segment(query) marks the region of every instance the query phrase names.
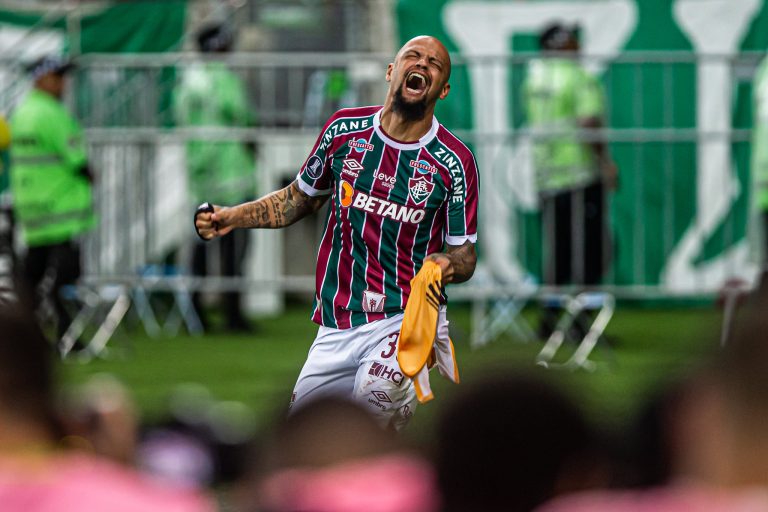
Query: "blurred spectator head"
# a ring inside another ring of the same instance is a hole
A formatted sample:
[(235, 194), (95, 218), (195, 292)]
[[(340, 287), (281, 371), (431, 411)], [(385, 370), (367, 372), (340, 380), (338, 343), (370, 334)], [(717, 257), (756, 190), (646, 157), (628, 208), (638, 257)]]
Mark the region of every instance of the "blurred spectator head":
[(48, 93), (57, 98), (61, 98), (64, 90), (64, 79), (67, 73), (76, 67), (71, 61), (55, 56), (45, 56), (36, 60), (27, 66), (27, 70), (36, 88), (43, 90)]
[(580, 45), (579, 36), (580, 28), (576, 25), (569, 26), (559, 23), (552, 23), (544, 28), (540, 33), (539, 38), (540, 49), (544, 51), (557, 51), (561, 52), (570, 51), (578, 51)]
[(435, 510), (437, 505), (431, 468), (420, 458), (404, 450), (393, 433), (382, 429), (366, 411), (356, 404), (338, 398), (323, 398), (306, 404), (278, 423), (271, 434), (264, 441), (259, 463), (251, 479), (243, 483), (238, 500), (241, 510), (268, 510), (273, 512), (303, 510), (319, 512), (348, 512), (364, 510), (368, 512), (427, 512)]
[(765, 434), (765, 425), (768, 419), (768, 317), (765, 313), (768, 303), (767, 290), (761, 289), (749, 301), (735, 321), (732, 333), (724, 350), (714, 353), (710, 364), (693, 379), (686, 388), (676, 411), (672, 434), (676, 475), (713, 485), (731, 487), (768, 485), (768, 438)]
[(136, 460), (138, 467), (158, 481), (171, 486), (191, 488), (204, 488), (212, 485), (227, 484), (241, 478), (247, 463), (248, 449), (253, 441), (256, 419), (250, 408), (239, 402), (216, 400), (206, 387), (192, 383), (184, 383), (175, 387), (169, 397), (167, 415), (159, 421), (145, 425), (139, 437)]
[(271, 471), (293, 467), (323, 467), (358, 458), (374, 457), (394, 450), (397, 445), (396, 438), (389, 432), (383, 430), (370, 415), (355, 404), (341, 399), (330, 398), (315, 401), (299, 407), (277, 425), (275, 430), (273, 442), (264, 461)]
[(15, 303), (3, 303), (0, 307), (0, 375), (0, 432), (16, 429), (27, 434), (47, 437), (53, 441), (58, 434), (58, 423), (54, 405), (53, 350), (30, 311)]
[(235, 40), (235, 36), (231, 28), (224, 24), (216, 24), (203, 27), (197, 34), (197, 43), (199, 51), (206, 53), (222, 53), (232, 51)]
[(605, 484), (605, 461), (585, 420), (575, 405), (553, 386), (538, 378), (508, 374), (488, 378), (465, 387), (438, 420), (436, 462), (439, 486), (443, 494), (445, 511), (528, 511), (555, 495)]
[(85, 383), (74, 388), (67, 394), (65, 417), (68, 433), (86, 441), (89, 446), (95, 453), (119, 463), (133, 465), (137, 441), (138, 419), (135, 405), (128, 389), (114, 376), (107, 374), (96, 374), (88, 379)]

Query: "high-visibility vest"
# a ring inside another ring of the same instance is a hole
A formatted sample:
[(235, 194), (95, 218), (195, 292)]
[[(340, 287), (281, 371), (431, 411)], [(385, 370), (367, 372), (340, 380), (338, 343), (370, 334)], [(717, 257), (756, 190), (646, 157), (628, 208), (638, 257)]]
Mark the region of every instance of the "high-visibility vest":
[(28, 246), (46, 245), (66, 241), (92, 227), (95, 222), (92, 204), (92, 186), (81, 170), (88, 161), (81, 128), (77, 122), (57, 99), (41, 90), (33, 89), (16, 108), (11, 117), (11, 131), (14, 135), (11, 151), (12, 168), (11, 173), (11, 189), (16, 217), (21, 227), (22, 237)]
[(10, 128), (6, 120), (3, 116), (0, 116), (0, 196), (9, 188), (10, 156), (9, 149), (11, 138)]
[[(174, 92), (173, 105), (176, 123), (182, 127), (208, 127), (212, 128), (231, 127), (249, 127), (254, 121), (243, 81), (222, 62), (196, 63), (186, 70)], [(253, 198), (256, 193), (255, 163), (252, 152), (243, 142), (236, 140), (190, 140), (187, 145), (186, 157), (189, 174), (190, 193), (195, 204), (206, 201), (218, 204), (229, 205)]]
[(768, 58), (765, 58), (759, 66), (753, 81), (754, 111), (754, 120), (751, 149), (752, 153), (752, 176), (755, 194), (754, 203), (759, 209), (764, 211), (768, 210)]

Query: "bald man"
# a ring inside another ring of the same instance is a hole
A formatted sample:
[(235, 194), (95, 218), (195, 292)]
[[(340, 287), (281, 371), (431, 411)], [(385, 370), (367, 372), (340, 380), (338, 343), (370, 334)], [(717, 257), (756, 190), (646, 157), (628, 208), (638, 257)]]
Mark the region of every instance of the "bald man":
[(352, 396), (370, 409), (382, 424), (398, 429), (406, 424), (415, 407), (414, 385), (400, 370), (396, 357), (397, 342), (411, 281), (427, 259), (441, 266), (444, 283), (468, 281), (476, 266), (477, 214), (479, 185), (476, 161), (470, 149), (434, 118), (435, 104), (450, 93), (451, 58), (443, 44), (435, 37), (419, 36), (407, 42), (387, 67), (385, 77), (390, 86), (383, 105), (338, 110), (328, 121), (295, 179), (289, 186), (259, 199), (231, 207), (202, 204), (195, 216), (195, 226), (201, 238), (209, 240), (239, 228), (283, 228), (319, 210), (330, 197), (326, 226), (317, 254), (316, 289), (312, 320), (321, 325), (293, 392), (294, 407), (315, 397), (331, 395)]

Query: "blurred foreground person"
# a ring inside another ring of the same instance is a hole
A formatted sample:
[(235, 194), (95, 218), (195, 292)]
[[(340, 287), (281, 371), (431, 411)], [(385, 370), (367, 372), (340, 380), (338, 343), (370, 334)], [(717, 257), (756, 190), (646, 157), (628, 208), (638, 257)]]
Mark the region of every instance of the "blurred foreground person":
[(85, 452), (63, 448), (60, 443), (61, 431), (54, 406), (54, 385), (50, 347), (37, 324), (29, 313), (14, 305), (0, 306), (0, 436), (0, 509), (6, 512), (154, 512), (206, 512), (215, 510), (207, 500), (198, 495), (160, 488), (127, 468)]
[(527, 512), (551, 498), (569, 492), (601, 486), (607, 482), (607, 460), (578, 409), (552, 386), (541, 380), (528, 377), (503, 375), (478, 382), (462, 391), (440, 418), (437, 431), (436, 468), (445, 512)]
[(64, 420), (67, 433), (90, 448), (94, 453), (122, 464), (131, 465), (135, 464), (139, 419), (133, 399), (128, 389), (115, 377), (109, 374), (96, 374), (88, 379), (84, 384), (75, 387), (65, 395)]
[(667, 512), (677, 511), (698, 512), (747, 512), (768, 510), (768, 438), (765, 429), (768, 419), (768, 375), (765, 368), (768, 357), (768, 318), (764, 313), (768, 304), (764, 296), (755, 300), (737, 325), (733, 336), (722, 353), (717, 353), (708, 367), (692, 378), (678, 397), (671, 420), (667, 425), (671, 448), (671, 484), (646, 491), (604, 492), (578, 495), (560, 500), (542, 508), (541, 512)]
[(392, 433), (381, 428), (371, 416), (357, 404), (336, 398), (322, 398), (304, 404), (278, 425), (273, 434), (267, 439), (258, 465), (250, 479), (244, 481), (237, 499), (241, 512), (267, 511), (274, 512), (310, 511), (315, 512), (426, 512), (438, 510), (431, 468), (421, 459), (403, 450)]

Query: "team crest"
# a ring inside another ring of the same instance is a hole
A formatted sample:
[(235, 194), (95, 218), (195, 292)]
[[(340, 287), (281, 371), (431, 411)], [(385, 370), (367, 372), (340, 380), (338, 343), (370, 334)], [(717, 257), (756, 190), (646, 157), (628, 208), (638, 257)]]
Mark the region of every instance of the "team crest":
[(386, 299), (385, 295), (368, 290), (364, 290), (363, 295), (363, 311), (368, 312), (384, 312), (384, 304)]
[(434, 187), (434, 183), (424, 178), (409, 178), (408, 186), (409, 190), (409, 195), (416, 204), (424, 203), (431, 193)]

